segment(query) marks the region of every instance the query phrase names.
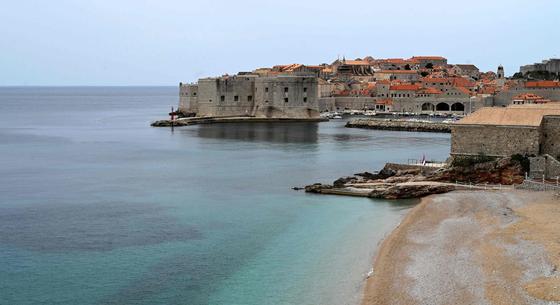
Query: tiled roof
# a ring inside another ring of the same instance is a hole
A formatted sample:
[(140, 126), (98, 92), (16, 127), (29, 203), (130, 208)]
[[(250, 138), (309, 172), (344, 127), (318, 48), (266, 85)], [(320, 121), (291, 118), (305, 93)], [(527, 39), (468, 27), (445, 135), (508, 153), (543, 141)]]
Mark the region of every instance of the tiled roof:
[(542, 119), (545, 115), (560, 115), (560, 103), (553, 103), (551, 104), (525, 105), (517, 105), (506, 107), (484, 107), (469, 115), (456, 123), (460, 125), (490, 125), (513, 126), (524, 126), (535, 127), (540, 126)]
[(420, 89), (419, 93), (422, 94), (442, 94), (442, 93), (439, 89), (431, 87), (426, 87), (428, 88), (424, 88)]
[(464, 87), (455, 87), (457, 90), (467, 95), (470, 95), (471, 92), (466, 88)]
[(515, 100), (535, 100), (542, 99), (544, 98), (540, 96), (532, 93), (522, 93), (524, 94), (520, 94), (512, 98)]
[(397, 84), (399, 85), (394, 85), (390, 86), (389, 90), (402, 91), (415, 91), (419, 90), (419, 86), (418, 85), (410, 84)]
[(560, 87), (560, 82), (556, 81), (528, 81), (527, 83), (526, 81), (525, 87), (532, 88), (551, 88)]

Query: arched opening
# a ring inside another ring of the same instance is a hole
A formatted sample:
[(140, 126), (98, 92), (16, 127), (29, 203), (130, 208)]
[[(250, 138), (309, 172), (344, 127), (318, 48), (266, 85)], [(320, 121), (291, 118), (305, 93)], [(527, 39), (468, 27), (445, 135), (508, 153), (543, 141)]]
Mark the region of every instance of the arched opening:
[(450, 109), (449, 105), (445, 103), (440, 103), (436, 105), (436, 111), (449, 111)]
[(451, 105), (451, 111), (457, 111), (464, 112), (465, 108), (463, 104), (461, 103), (455, 103)]
[(435, 110), (435, 106), (433, 104), (429, 103), (423, 103), (421, 107), (422, 111), (433, 111)]

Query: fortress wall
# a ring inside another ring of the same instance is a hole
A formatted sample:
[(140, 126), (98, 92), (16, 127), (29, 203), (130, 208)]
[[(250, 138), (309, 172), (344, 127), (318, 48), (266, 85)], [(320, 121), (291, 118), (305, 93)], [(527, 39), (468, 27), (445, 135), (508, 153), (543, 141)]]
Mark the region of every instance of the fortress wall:
[(452, 130), (451, 155), (477, 155), (481, 153), (491, 156), (510, 156), (514, 154), (518, 154), (539, 155), (540, 128), (534, 127), (489, 126), (476, 125), (453, 125)]
[(297, 76), (279, 76), (275, 77), (264, 77), (256, 79), (255, 84), (255, 92), (256, 102), (253, 115), (257, 117), (276, 118), (307, 118), (319, 116), (318, 95), (318, 85), (317, 78), (313, 77)]
[(318, 82), (316, 77), (306, 76), (288, 76), (258, 77), (254, 75), (238, 75), (232, 77), (210, 78), (200, 79), (196, 87), (181, 86), (180, 109), (196, 109), (197, 117), (253, 116), (267, 118), (314, 118), (319, 116), (318, 107)]
[(178, 110), (187, 113), (191, 112), (192, 113), (196, 113), (198, 110), (198, 84), (186, 84), (180, 83), (179, 90), (179, 95), (180, 97)]
[(544, 116), (542, 124), (542, 141), (543, 139), (542, 152), (544, 154), (548, 154), (557, 159), (560, 154), (560, 116)]
[(198, 93), (198, 109), (197, 116), (205, 117), (214, 116), (242, 116), (251, 114), (255, 102), (254, 91), (254, 81), (255, 77), (251, 77), (239, 76), (241, 77), (213, 78), (203, 79), (199, 80)]
[(494, 98), (494, 106), (506, 106), (511, 104), (513, 97), (520, 94), (529, 93), (533, 93), (542, 97), (548, 99), (555, 101), (560, 101), (560, 88), (543, 88), (537, 89), (517, 88), (513, 88), (507, 91), (499, 92)]

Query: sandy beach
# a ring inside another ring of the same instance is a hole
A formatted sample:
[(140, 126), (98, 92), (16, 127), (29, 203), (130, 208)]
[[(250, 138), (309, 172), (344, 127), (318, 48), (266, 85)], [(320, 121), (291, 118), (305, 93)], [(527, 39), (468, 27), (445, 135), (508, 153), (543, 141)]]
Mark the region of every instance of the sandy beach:
[(556, 304), (560, 299), (560, 276), (557, 270), (560, 259), (560, 200), (551, 193), (513, 191), (505, 192), (480, 192), (459, 191), (446, 194), (427, 197), (406, 216), (401, 223), (382, 244), (374, 263), (374, 272), (366, 284), (362, 305), (447, 304)]

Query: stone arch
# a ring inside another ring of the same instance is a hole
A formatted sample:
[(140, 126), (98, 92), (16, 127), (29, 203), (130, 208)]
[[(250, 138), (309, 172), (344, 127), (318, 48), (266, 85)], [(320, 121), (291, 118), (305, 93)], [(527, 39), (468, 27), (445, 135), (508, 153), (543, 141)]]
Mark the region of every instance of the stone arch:
[(422, 104), (421, 109), (423, 111), (433, 111), (435, 110), (435, 106), (431, 103), (430, 103), (427, 102)]
[(438, 103), (436, 106), (436, 111), (450, 111), (450, 109), (449, 104), (445, 103), (441, 102), (443, 103)]
[(463, 112), (465, 111), (465, 107), (464, 104), (458, 102), (451, 105), (451, 111), (458, 111)]

